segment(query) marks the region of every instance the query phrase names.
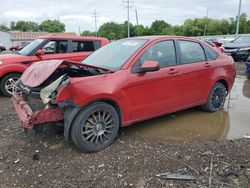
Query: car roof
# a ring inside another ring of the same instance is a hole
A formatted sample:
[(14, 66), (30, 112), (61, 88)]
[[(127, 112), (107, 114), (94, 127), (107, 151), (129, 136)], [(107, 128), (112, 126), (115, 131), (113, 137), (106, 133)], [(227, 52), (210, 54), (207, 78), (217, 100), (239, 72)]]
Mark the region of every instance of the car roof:
[(141, 39), (153, 41), (153, 40), (164, 39), (180, 39), (196, 41), (200, 42), (201, 40), (191, 37), (180, 36), (166, 35), (153, 35), (149, 36), (146, 36), (132, 37), (128, 39)]
[(73, 36), (57, 35), (48, 35), (39, 37), (41, 39), (59, 39), (74, 40), (109, 40), (107, 39), (102, 37), (86, 36)]

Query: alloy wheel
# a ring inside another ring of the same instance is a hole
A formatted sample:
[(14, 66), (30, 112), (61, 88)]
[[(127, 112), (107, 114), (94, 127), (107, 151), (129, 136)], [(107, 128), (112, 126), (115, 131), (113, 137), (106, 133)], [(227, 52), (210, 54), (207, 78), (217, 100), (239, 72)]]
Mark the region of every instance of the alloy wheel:
[(13, 77), (9, 78), (7, 81), (6, 79), (5, 86), (5, 90), (10, 94), (11, 94), (16, 91), (17, 91), (17, 82), (19, 78), (20, 77)]
[(218, 87), (216, 87), (213, 92), (212, 95), (211, 100), (211, 104), (214, 109), (214, 110), (218, 110), (219, 109), (223, 106), (225, 99), (225, 93), (223, 89), (224, 88)]
[(107, 140), (108, 140), (109, 133), (110, 134), (112, 134), (112, 129), (114, 129), (114, 118), (110, 112), (106, 110), (98, 110), (96, 111), (95, 111), (91, 114), (89, 116), (85, 122), (82, 130), (82, 134), (83, 138), (89, 142), (96, 144), (101, 144)]

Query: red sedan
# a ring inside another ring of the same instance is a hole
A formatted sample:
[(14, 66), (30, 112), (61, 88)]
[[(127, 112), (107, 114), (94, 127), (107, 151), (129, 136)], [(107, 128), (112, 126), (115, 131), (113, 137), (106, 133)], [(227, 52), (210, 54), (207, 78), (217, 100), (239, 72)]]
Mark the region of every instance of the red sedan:
[(68, 140), (69, 134), (76, 146), (85, 152), (93, 152), (103, 149), (112, 143), (117, 135), (119, 128), (144, 120), (196, 106), (200, 106), (207, 111), (214, 112), (222, 109), (227, 95), (232, 87), (236, 74), (232, 58), (203, 42), (185, 37), (161, 36), (148, 36), (115, 41), (99, 49), (84, 60), (79, 64), (73, 62), (56, 60), (52, 61), (42, 61), (30, 66), (23, 74), (19, 83), (19, 92), (13, 95), (12, 102), (19, 117), (25, 128), (35, 127), (39, 124), (63, 121), (65, 139)]

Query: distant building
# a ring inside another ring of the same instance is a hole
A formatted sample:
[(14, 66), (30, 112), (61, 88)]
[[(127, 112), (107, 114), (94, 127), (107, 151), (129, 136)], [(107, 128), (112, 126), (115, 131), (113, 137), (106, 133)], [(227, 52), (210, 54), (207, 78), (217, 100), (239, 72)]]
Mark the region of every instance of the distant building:
[(11, 34), (11, 38), (12, 46), (22, 46), (22, 43), (27, 43), (31, 42), (36, 39), (42, 36), (51, 35), (57, 35), (76, 36), (77, 34), (73, 32), (56, 33), (40, 32), (14, 32), (12, 33)]
[(7, 32), (4, 32), (0, 31), (0, 44), (6, 46), (4, 47), (9, 48), (11, 45), (12, 47), (11, 37), (11, 33)]
[(73, 32), (56, 33), (40, 32), (3, 32), (0, 31), (0, 43), (1, 43), (8, 49), (12, 46), (22, 46), (22, 44), (32, 42), (33, 40), (42, 36), (51, 35), (56, 35), (77, 36), (77, 34)]

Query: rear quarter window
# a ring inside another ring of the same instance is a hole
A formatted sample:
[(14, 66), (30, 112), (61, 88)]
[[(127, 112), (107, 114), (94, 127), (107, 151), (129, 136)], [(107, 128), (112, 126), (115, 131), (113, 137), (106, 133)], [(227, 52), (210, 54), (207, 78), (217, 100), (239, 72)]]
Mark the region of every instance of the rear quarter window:
[(207, 59), (208, 60), (216, 60), (218, 58), (219, 54), (214, 50), (208, 46), (204, 45), (203, 46), (203, 47), (205, 51)]

